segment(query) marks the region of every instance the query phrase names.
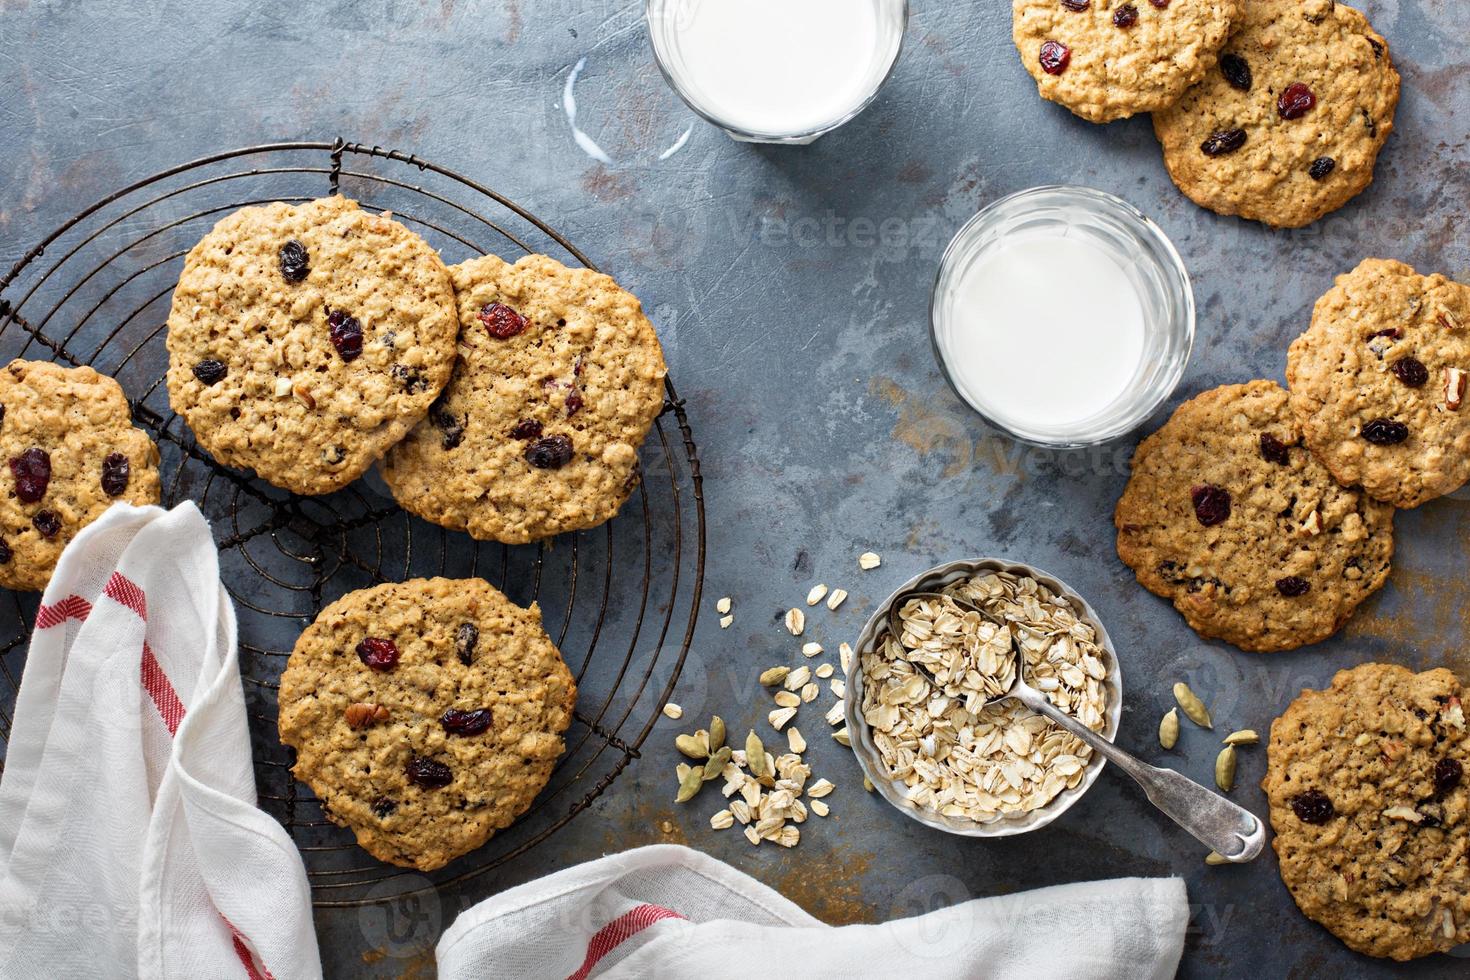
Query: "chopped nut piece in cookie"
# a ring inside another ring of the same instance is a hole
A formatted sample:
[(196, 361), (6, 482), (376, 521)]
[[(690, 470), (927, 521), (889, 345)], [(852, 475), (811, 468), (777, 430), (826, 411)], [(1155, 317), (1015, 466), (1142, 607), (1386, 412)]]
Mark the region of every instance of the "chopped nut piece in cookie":
[(386, 721), (390, 716), (388, 709), (381, 705), (361, 702), (351, 704), (345, 709), (344, 716), (349, 727), (355, 730), (360, 730), (376, 723)]

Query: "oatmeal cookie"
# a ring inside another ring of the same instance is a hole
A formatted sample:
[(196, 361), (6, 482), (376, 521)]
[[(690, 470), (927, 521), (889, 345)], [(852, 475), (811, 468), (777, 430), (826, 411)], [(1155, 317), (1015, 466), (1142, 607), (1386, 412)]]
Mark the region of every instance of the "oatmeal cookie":
[(313, 788), (330, 820), (353, 831), (360, 845), (380, 860), (428, 872), (479, 846), (522, 814), (546, 783), (560, 754), (577, 696), (573, 677), (542, 627), (539, 607), (520, 608), (483, 580), (435, 579), (386, 584), (349, 594), (328, 606), (298, 639), (280, 682), (280, 739), (298, 752), (293, 774)]
[(1343, 484), (1361, 484), (1371, 496), (1407, 509), (1457, 489), (1470, 480), (1470, 408), (1465, 380), (1470, 376), (1470, 288), (1439, 275), (1422, 276), (1401, 262), (1370, 258), (1345, 275), (1317, 302), (1309, 329), (1294, 341), (1289, 351), (1287, 373), (1292, 405), (1310, 448)]
[(1212, 389), (1181, 405), (1161, 429), (1143, 441), (1134, 455), (1132, 475), (1115, 512), (1118, 554), (1147, 589), (1171, 601), (1195, 631), (1257, 653), (1289, 650), (1325, 639), (1342, 626), (1357, 606), (1387, 581), (1393, 549), (1393, 508), (1338, 484), (1302, 443), (1301, 432), (1289, 409), (1287, 392), (1271, 381), (1255, 381)]
[(138, 505), (157, 504), (160, 498), (159, 452), (147, 434), (132, 426), (130, 407), (118, 382), (87, 367), (68, 369), (49, 362), (14, 360), (0, 373), (0, 457), (8, 461), (8, 492), (0, 496), (0, 587), (38, 592), (46, 587), (64, 547), (83, 529), (118, 501)]
[(1213, 67), (1239, 9), (1236, 0), (1013, 0), (1013, 39), (1027, 70), (1036, 79), (1041, 97), (1062, 104), (1080, 117), (1098, 123), (1169, 107)]
[(361, 211), (355, 201), (333, 197), (295, 206), (283, 203), (245, 208), (223, 219), (190, 251), (173, 298), (166, 340), (170, 358), (167, 380), (172, 406), (186, 420), (199, 444), (223, 464), (254, 470), (262, 479), (300, 494), (320, 494), (339, 489), (360, 475), (424, 416), (450, 375), (458, 326), (448, 273), (435, 250), (391, 218)]
[(1216, 66), (1172, 107), (1155, 112), (1153, 120), (1171, 178), (1197, 204), (1225, 215), (1237, 215), (1278, 227), (1300, 227), (1340, 207), (1371, 184), (1377, 155), (1392, 131), (1401, 82), (1385, 42), (1360, 12), (1334, 0), (1252, 0), (1244, 5)]
[(637, 299), (604, 274), (566, 267), (544, 255), (529, 255), (512, 264), (487, 255), (451, 268), (461, 323), (459, 357), (449, 385), (426, 419), (383, 460), (382, 473), (400, 505), (432, 522), (488, 540), (522, 543), (601, 524), (614, 515), (637, 484), (639, 448), (663, 405), (665, 366), (659, 341)]
[(1337, 673), (1328, 690), (1303, 692), (1271, 726), (1265, 789), (1282, 878), (1301, 911), (1361, 954), (1407, 960), (1470, 942), (1470, 783), (1464, 776), (1470, 757), (1460, 680), (1443, 667), (1416, 674), (1396, 665), (1370, 663)]

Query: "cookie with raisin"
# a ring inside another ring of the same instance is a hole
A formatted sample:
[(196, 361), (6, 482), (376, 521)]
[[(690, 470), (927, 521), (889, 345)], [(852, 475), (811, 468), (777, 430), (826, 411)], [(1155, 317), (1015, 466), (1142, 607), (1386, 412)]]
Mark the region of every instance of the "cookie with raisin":
[(1361, 484), (1370, 495), (1401, 508), (1410, 508), (1458, 489), (1470, 479), (1470, 396), (1470, 288), (1440, 275), (1423, 276), (1401, 262), (1369, 258), (1345, 275), (1315, 305), (1310, 327), (1289, 347), (1287, 374), (1292, 406), (1308, 445), (1342, 483)]
[(313, 788), (330, 820), (353, 831), (360, 845), (379, 860), (428, 872), (479, 846), (525, 811), (547, 782), (563, 747), (577, 697), (574, 679), (542, 626), (539, 607), (520, 608), (484, 580), (436, 578), (386, 584), (348, 594), (325, 608), (297, 640), (280, 682), (279, 729), (282, 742), (296, 750), (295, 776)]
[(1337, 673), (1326, 690), (1305, 690), (1271, 726), (1267, 772), (1262, 785), (1267, 795), (1281, 877), (1301, 911), (1357, 952), (1404, 961), (1446, 950), (1470, 941), (1470, 734), (1466, 727), (1461, 680), (1444, 667), (1417, 673), (1396, 665), (1369, 663)]
[(1236, 0), (1013, 0), (1013, 40), (1042, 97), (1065, 106), (1081, 118), (1100, 123), (1170, 106), (1212, 69), (1240, 8)]
[(451, 373), (458, 327), (449, 275), (438, 253), (417, 235), (389, 217), (362, 211), (356, 202), (338, 196), (296, 205), (280, 203), (242, 209), (221, 220), (189, 253), (174, 293), (168, 323), (168, 386), (172, 407), (185, 419), (200, 446), (226, 465), (249, 469), (271, 484), (302, 494), (324, 494), (343, 487), (362, 474), (425, 415)]
[(1371, 183), (1378, 154), (1392, 131), (1401, 83), (1386, 41), (1359, 11), (1333, 0), (1252, 0), (1242, 5), (1234, 31), (1214, 67), (1173, 106), (1155, 111), (1153, 121), (1170, 177), (1189, 198), (1207, 209), (1283, 227), (1303, 226), (1342, 206)]
[(88, 367), (66, 368), (49, 362), (14, 360), (0, 372), (0, 458), (8, 463), (2, 478), (9, 484), (0, 498), (0, 587), (41, 592), (47, 586), (63, 549), (78, 533), (118, 501), (139, 506), (160, 502), (159, 453), (149, 435), (132, 425), (130, 407), (120, 384)]
[(1261, 380), (1211, 389), (1182, 404), (1163, 427), (1143, 441), (1133, 456), (1131, 477), (1115, 510), (1118, 554), (1145, 588), (1171, 601), (1194, 631), (1253, 652), (1285, 651), (1321, 641), (1338, 630), (1360, 604), (1387, 581), (1393, 549), (1393, 509), (1357, 489), (1341, 486), (1304, 445), (1301, 430), (1289, 408), (1287, 392), (1274, 382)]
[(636, 298), (605, 275), (582, 268), (569, 268), (544, 255), (528, 255), (511, 264), (491, 254), (451, 268), (461, 327), (458, 359), (450, 382), (426, 419), (385, 457), (381, 473), (402, 507), (432, 522), (469, 533), (475, 538), (516, 544), (599, 525), (614, 516), (638, 482), (638, 451), (663, 405), (666, 368), (658, 338)]

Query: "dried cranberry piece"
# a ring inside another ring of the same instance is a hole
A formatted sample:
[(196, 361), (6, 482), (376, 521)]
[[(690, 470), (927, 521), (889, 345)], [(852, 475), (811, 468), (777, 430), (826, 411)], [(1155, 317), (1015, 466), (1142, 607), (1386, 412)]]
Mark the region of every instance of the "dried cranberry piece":
[(430, 409), (430, 419), (432, 424), (442, 432), (441, 445), (446, 450), (451, 450), (456, 448), (463, 442), (464, 424), (442, 404), (437, 403)]
[(447, 732), (458, 735), (474, 735), (481, 734), (489, 728), (492, 722), (492, 712), (490, 708), (484, 708), (468, 711), (450, 708), (441, 715), (441, 723)]
[(1220, 524), (1231, 515), (1231, 496), (1225, 489), (1211, 485), (1197, 485), (1191, 489), (1191, 498), (1198, 521), (1204, 526), (1208, 527)]
[(573, 449), (570, 439), (564, 435), (556, 435), (535, 440), (526, 448), (524, 455), (528, 462), (534, 467), (542, 469), (559, 469), (571, 461), (573, 454)]
[(1316, 97), (1310, 88), (1304, 83), (1298, 82), (1290, 85), (1279, 95), (1277, 102), (1278, 113), (1283, 119), (1294, 120), (1302, 117), (1316, 105)]
[(32, 522), (39, 533), (46, 538), (51, 538), (60, 532), (62, 525), (60, 518), (54, 512), (47, 510), (41, 510), (33, 517)]
[(427, 758), (413, 757), (406, 767), (406, 776), (410, 782), (425, 788), (440, 788), (449, 784), (453, 778), (452, 772), (447, 765)]
[(206, 359), (198, 362), (192, 369), (194, 375), (200, 382), (208, 386), (212, 386), (224, 379), (228, 372), (226, 365), (221, 361), (213, 359)]
[(1408, 438), (1409, 432), (1408, 427), (1401, 422), (1384, 418), (1376, 418), (1365, 424), (1362, 430), (1362, 435), (1364, 439), (1373, 444), (1382, 446), (1393, 445), (1404, 442)]
[(386, 796), (376, 798), (371, 805), (374, 814), (382, 820), (395, 812), (397, 806), (395, 802)]
[(280, 270), (284, 278), (290, 283), (299, 283), (307, 277), (309, 270), (309, 259), (307, 251), (301, 242), (293, 239), (285, 243), (279, 251), (278, 257)]
[(1063, 7), (1074, 12), (1081, 12), (1087, 10), (1090, 5), (1091, 0), (1060, 0)]
[(4, 405), (0, 403), (0, 423), (4, 423), (3, 422), (5, 415), (6, 410)]
[(16, 482), (16, 495), (23, 503), (34, 503), (40, 501), (46, 494), (52, 473), (51, 461), (47, 452), (37, 446), (24, 451), (20, 456), (11, 458), (9, 465)]
[(455, 642), (456, 654), (461, 663), (467, 666), (471, 664), (478, 644), (479, 636), (479, 630), (474, 623), (467, 622), (460, 625), (456, 631)]
[(511, 429), (509, 434), (511, 438), (519, 440), (526, 440), (539, 438), (543, 431), (543, 425), (538, 421), (530, 419), (522, 419)]
[(1253, 84), (1253, 74), (1249, 64), (1243, 57), (1233, 53), (1222, 54), (1219, 62), (1222, 73), (1232, 87), (1242, 91), (1249, 91)]
[(1260, 450), (1262, 457), (1267, 461), (1279, 465), (1289, 465), (1289, 447), (1278, 439), (1268, 433), (1262, 433), (1260, 437)]
[(1383, 43), (1372, 37), (1368, 37), (1367, 39), (1374, 53), (1375, 60), (1380, 60), (1385, 51), (1385, 47)]
[(369, 637), (362, 640), (356, 647), (356, 653), (364, 664), (376, 671), (389, 671), (399, 663), (400, 653), (393, 641), (383, 638)]
[(1417, 359), (1411, 356), (1405, 356), (1394, 361), (1390, 366), (1390, 370), (1396, 378), (1406, 385), (1415, 388), (1423, 386), (1428, 381), (1429, 373), (1425, 365)]
[(1436, 796), (1441, 797), (1445, 796), (1460, 783), (1463, 775), (1463, 766), (1458, 760), (1450, 758), (1443, 758), (1438, 760), (1434, 768), (1433, 775)]
[(0, 540), (0, 565), (7, 564), (12, 560), (13, 555), (8, 543)]
[(1040, 65), (1045, 72), (1052, 75), (1061, 75), (1067, 68), (1070, 63), (1071, 51), (1067, 46), (1054, 40), (1048, 40), (1041, 45), (1039, 57)]
[(363, 348), (363, 331), (359, 321), (341, 310), (329, 310), (327, 316), (330, 340), (344, 361), (351, 362), (361, 355)]
[(573, 416), (584, 407), (584, 399), (580, 389), (574, 388), (568, 395), (565, 401), (565, 412), (567, 417)]
[(1170, 0), (1150, 0), (1151, 5), (1158, 9), (1167, 9), (1170, 4)]
[(501, 303), (492, 303), (484, 306), (478, 314), (478, 318), (493, 338), (507, 339), (524, 331), (528, 325), (526, 319), (514, 309)]
[(1292, 797), (1289, 802), (1298, 819), (1307, 824), (1323, 825), (1335, 815), (1335, 808), (1331, 800), (1320, 790), (1311, 789)]
[(121, 496), (127, 489), (130, 478), (130, 461), (126, 456), (120, 453), (110, 453), (103, 461), (101, 480), (101, 486), (105, 494), (111, 497)]
[(1275, 584), (1278, 591), (1283, 597), (1291, 598), (1300, 597), (1310, 591), (1311, 585), (1306, 580), (1296, 576), (1289, 576), (1278, 580)]
[(1112, 19), (1114, 26), (1123, 29), (1132, 28), (1138, 21), (1138, 9), (1132, 4), (1125, 4), (1115, 9)]
[(1336, 166), (1336, 160), (1329, 156), (1322, 156), (1313, 161), (1308, 172), (1310, 177), (1314, 180), (1319, 181), (1323, 180), (1332, 173)]
[(1239, 128), (1230, 130), (1226, 130), (1215, 133), (1201, 143), (1201, 150), (1205, 155), (1213, 157), (1232, 153), (1244, 146), (1247, 140), (1247, 134), (1244, 129)]

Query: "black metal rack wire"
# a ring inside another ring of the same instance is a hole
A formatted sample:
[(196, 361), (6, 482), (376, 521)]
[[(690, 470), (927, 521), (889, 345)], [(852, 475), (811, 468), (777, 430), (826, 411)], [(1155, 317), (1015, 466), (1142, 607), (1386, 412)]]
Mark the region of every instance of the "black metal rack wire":
[[(150, 432), (163, 454), (164, 505), (192, 498), (215, 528), (223, 578), (238, 610), (241, 660), (260, 805), (286, 825), (304, 855), (318, 907), (349, 907), (400, 898), (481, 876), (542, 843), (589, 806), (638, 755), (682, 669), (693, 635), (704, 580), (705, 525), (702, 477), (688, 417), (672, 385), (641, 458), (643, 482), (617, 518), (603, 527), (520, 548), (488, 544), (428, 524), (401, 511), (373, 473), (327, 498), (299, 498), (213, 461), (169, 407), (165, 386), (164, 324), (184, 254), (220, 218), (242, 206), (278, 200), (297, 202), (339, 192), (395, 217), (425, 237), (451, 263), (492, 251), (509, 258), (540, 251), (569, 263), (594, 267), (570, 242), (524, 208), (473, 180), (411, 154), (339, 140), (256, 145), (206, 156), (135, 181), (80, 211), (22, 256), (0, 280), (0, 361), (23, 356), (92, 367), (119, 380), (132, 403), (135, 423)], [(520, 603), (540, 602), (547, 626), (576, 677), (581, 695), (565, 752), (545, 790), (518, 821), (483, 847), (428, 876), (406, 875), (358, 850), (350, 833), (329, 823), (309, 790), (290, 777), (290, 755), (276, 737), (276, 684), (296, 636), (324, 604), (353, 589), (424, 575), (483, 576)], [(6, 744), (37, 596), (11, 592), (0, 606), (0, 736)]]

